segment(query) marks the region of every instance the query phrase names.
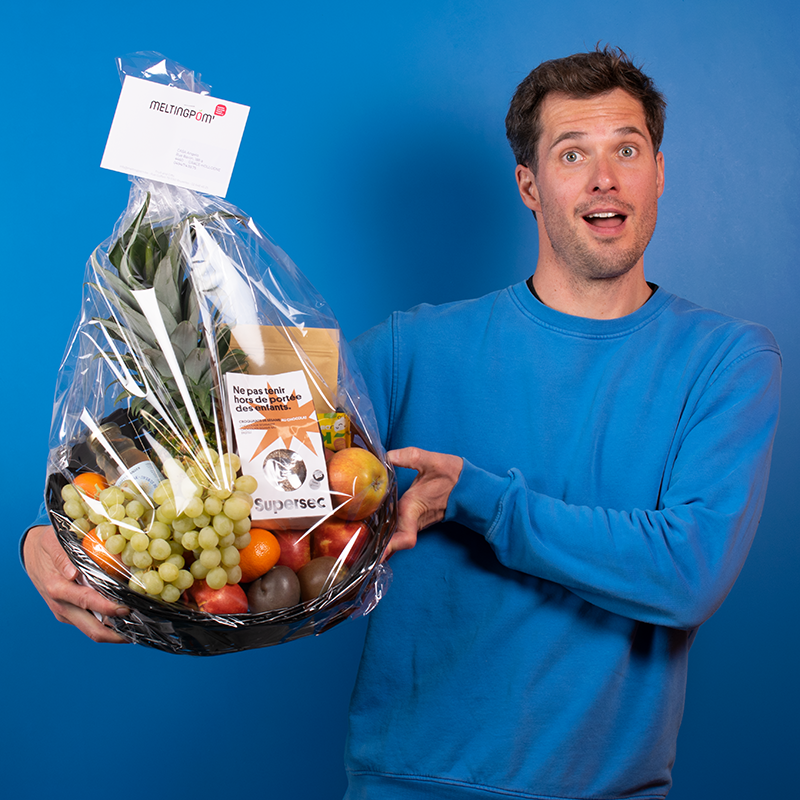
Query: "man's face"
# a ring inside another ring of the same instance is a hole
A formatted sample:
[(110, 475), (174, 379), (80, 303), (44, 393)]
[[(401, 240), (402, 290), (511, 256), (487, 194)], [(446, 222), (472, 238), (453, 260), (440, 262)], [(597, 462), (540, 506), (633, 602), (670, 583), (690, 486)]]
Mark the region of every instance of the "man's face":
[(573, 279), (592, 280), (620, 277), (642, 263), (643, 254), (655, 228), (658, 202), (664, 187), (663, 155), (654, 153), (641, 103), (625, 91), (617, 88), (609, 93), (586, 99), (576, 99), (560, 94), (547, 95), (541, 109), (541, 137), (538, 144), (538, 167), (536, 176), (526, 167), (517, 167), (517, 178), (524, 203), (537, 213), (540, 231), (540, 261), (552, 260)]

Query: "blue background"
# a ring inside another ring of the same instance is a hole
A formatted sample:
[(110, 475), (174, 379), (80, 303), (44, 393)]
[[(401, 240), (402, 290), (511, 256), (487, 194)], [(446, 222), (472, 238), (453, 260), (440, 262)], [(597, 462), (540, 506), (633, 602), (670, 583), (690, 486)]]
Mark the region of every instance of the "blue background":
[(671, 103), (664, 146), (667, 182), (658, 227), (646, 259), (646, 277), (698, 303), (769, 325), (785, 353), (783, 408), (766, 508), (749, 560), (723, 608), (702, 628), (692, 652), (688, 697), (670, 800), (741, 800), (790, 796), (798, 738), (797, 520), (800, 375), (798, 371), (798, 164), (800, 117), (798, 5), (773, 1), (633, 3), (407, 0), (404, 4), (363, 2), (131, 4), (31, 2), (4, 10), (1, 229), (0, 261), (4, 283), (2, 416), (8, 429), (3, 470), (4, 523), (2, 733), (3, 787), (8, 797), (187, 797), (225, 793), (318, 800), (340, 797), (346, 784), (341, 764), (348, 701), (366, 623), (347, 623), (317, 639), (215, 659), (176, 657), (134, 646), (98, 646), (55, 620), (16, 564), (16, 540), (40, 503), (55, 374), (78, 307), (84, 266), (91, 250), (108, 235), (127, 202), (127, 177), (98, 168), (120, 88), (113, 57), (139, 50), (156, 50), (202, 73), (216, 96), (253, 107), (227, 198), (253, 216), (291, 256), (336, 310), (346, 336), (353, 337), (397, 308), (476, 296), (530, 275), (537, 251), (534, 221), (518, 200), (502, 119), (516, 84), (541, 60), (593, 47), (598, 39), (619, 45), (645, 63)]

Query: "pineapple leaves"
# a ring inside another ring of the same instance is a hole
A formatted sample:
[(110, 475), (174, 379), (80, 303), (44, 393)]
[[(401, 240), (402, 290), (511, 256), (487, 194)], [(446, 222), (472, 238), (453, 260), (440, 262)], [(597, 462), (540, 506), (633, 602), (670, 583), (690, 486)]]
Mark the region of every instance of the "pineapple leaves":
[(137, 226), (135, 233), (131, 238), (127, 246), (123, 248), (118, 267), (119, 276), (132, 288), (148, 288), (152, 286), (156, 264), (162, 256), (156, 234), (149, 222), (141, 221)]
[(228, 372), (246, 371), (247, 365), (247, 358), (246, 354), (243, 350), (231, 347), (231, 330), (229, 326), (225, 325), (221, 325), (218, 330), (217, 337), (217, 344), (218, 356), (220, 364), (220, 373), (224, 374)]
[(184, 363), (185, 376), (196, 384), (200, 382), (202, 377), (210, 372), (210, 361), (208, 351), (204, 348), (197, 347), (187, 357)]
[[(203, 431), (212, 447), (216, 447), (216, 431), (219, 427), (221, 375), (230, 371), (245, 371), (247, 360), (244, 351), (232, 348), (231, 331), (211, 302), (205, 314), (205, 294), (194, 285), (190, 271), (190, 262), (199, 226), (223, 234), (229, 233), (228, 217), (246, 225), (246, 219), (219, 212), (203, 216), (191, 214), (178, 221), (159, 221), (147, 216), (152, 206), (150, 193), (130, 225), (119, 237), (107, 254), (112, 269), (103, 268), (99, 262), (100, 254), (91, 256), (96, 282), (88, 284), (103, 298), (107, 318), (93, 318), (92, 323), (104, 327), (107, 337), (126, 344), (122, 352), (106, 353), (106, 361), (121, 361), (124, 368), (116, 372), (118, 388), (114, 403), (128, 402), (131, 412), (177, 452), (193, 434), (195, 421), (190, 422), (190, 407), (194, 405)], [(137, 385), (146, 389), (147, 397), (139, 394)], [(165, 340), (163, 330), (157, 338), (162, 322), (169, 342)], [(124, 372), (127, 384), (118, 376)]]
[(226, 325), (222, 325), (218, 333), (217, 338), (218, 351), (220, 356), (224, 356), (230, 351), (231, 331), (230, 327)]
[(158, 304), (159, 311), (168, 335), (171, 338), (178, 324), (178, 321), (168, 307), (159, 299)]
[(109, 252), (108, 257), (113, 266), (119, 271), (125, 251), (130, 247), (131, 242), (137, 235), (140, 227), (148, 209), (150, 201), (150, 193), (148, 192), (144, 202), (142, 208), (127, 231), (124, 232)]
[[(109, 286), (111, 290), (116, 296), (110, 295), (104, 292), (104, 295), (115, 307), (120, 308), (120, 303), (116, 302), (118, 299), (126, 308), (137, 309), (137, 304), (134, 297), (127, 284), (118, 277), (118, 275), (100, 266), (93, 254), (92, 259), (94, 271), (103, 282)], [(89, 284), (94, 286), (99, 289), (95, 284)]]
[[(130, 309), (121, 315), (124, 325), (120, 325), (115, 319), (107, 319), (95, 318), (93, 321), (101, 325), (108, 330), (111, 336), (116, 339), (142, 349), (147, 346), (154, 347), (156, 343), (152, 330), (143, 315)], [(100, 288), (101, 294), (104, 289)]]
[(244, 372), (247, 366), (246, 355), (244, 351), (236, 349), (232, 351), (222, 358), (220, 362), (220, 373), (224, 375), (229, 372)]
[(171, 246), (167, 252), (154, 269), (154, 275), (152, 284), (160, 301), (166, 306), (175, 318), (181, 319), (181, 288), (179, 284), (180, 264), (179, 253)]
[(184, 361), (190, 352), (197, 347), (199, 338), (197, 327), (188, 320), (184, 319), (178, 323), (171, 338), (171, 342), (180, 362)]
[(162, 378), (168, 379), (172, 377), (173, 373), (164, 354), (160, 349), (151, 348), (147, 348), (142, 351), (144, 356), (148, 358), (151, 364)]

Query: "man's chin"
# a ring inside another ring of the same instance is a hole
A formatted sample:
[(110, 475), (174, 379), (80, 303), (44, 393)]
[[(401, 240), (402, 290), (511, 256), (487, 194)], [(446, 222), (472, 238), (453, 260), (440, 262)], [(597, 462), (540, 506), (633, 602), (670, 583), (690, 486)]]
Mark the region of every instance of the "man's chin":
[(640, 263), (641, 254), (637, 252), (629, 252), (627, 253), (620, 253), (611, 258), (607, 257), (600, 257), (594, 254), (584, 254), (584, 258), (576, 260), (577, 272), (588, 280), (613, 281), (623, 278)]

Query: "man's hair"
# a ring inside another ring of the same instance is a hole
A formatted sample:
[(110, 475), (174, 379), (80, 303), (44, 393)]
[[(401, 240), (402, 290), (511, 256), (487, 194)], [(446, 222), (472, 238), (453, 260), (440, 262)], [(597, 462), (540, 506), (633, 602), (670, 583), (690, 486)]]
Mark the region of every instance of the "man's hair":
[(548, 93), (560, 93), (572, 98), (589, 98), (618, 89), (622, 89), (641, 102), (654, 152), (658, 152), (663, 136), (666, 108), (666, 100), (652, 80), (637, 67), (622, 50), (607, 45), (602, 49), (598, 48), (592, 52), (582, 53), (544, 62), (537, 67), (519, 84), (512, 99), (506, 119), (507, 136), (518, 164), (526, 166), (536, 173), (538, 165), (537, 150), (541, 132), (541, 106)]

